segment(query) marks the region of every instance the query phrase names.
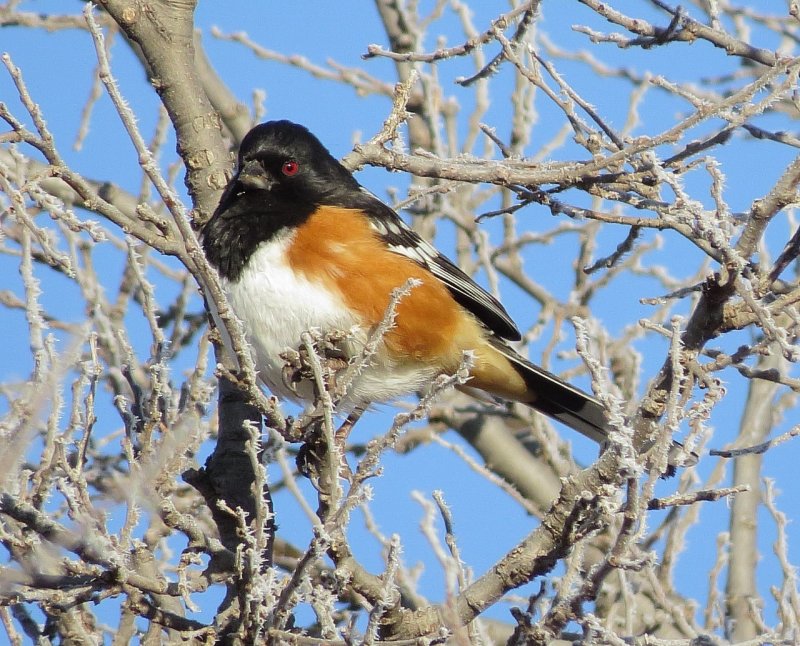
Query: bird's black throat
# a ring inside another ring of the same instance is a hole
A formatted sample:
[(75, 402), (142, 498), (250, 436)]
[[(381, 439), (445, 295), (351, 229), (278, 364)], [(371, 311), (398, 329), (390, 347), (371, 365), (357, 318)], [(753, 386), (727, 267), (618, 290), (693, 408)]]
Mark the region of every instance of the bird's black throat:
[(222, 201), (212, 217), (203, 228), (202, 237), (202, 245), (207, 259), (217, 270), (221, 277), (233, 282), (238, 281), (243, 271), (259, 245), (276, 237), (281, 231), (299, 226), (308, 219), (318, 206), (310, 203), (281, 204), (268, 199), (267, 193), (259, 191), (251, 191), (238, 194), (224, 195)]

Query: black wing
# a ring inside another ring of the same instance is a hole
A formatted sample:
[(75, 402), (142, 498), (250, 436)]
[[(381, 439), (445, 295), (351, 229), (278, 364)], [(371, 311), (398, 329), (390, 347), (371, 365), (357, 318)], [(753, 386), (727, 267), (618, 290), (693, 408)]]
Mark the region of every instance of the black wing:
[(521, 335), (516, 325), (499, 301), (477, 284), (466, 274), (404, 223), (396, 213), (368, 191), (362, 188), (365, 197), (366, 207), (362, 209), (370, 216), (371, 224), (391, 250), (412, 260), (426, 268), (435, 276), (443, 282), (458, 303), (468, 310), (499, 337), (514, 341), (519, 340)]

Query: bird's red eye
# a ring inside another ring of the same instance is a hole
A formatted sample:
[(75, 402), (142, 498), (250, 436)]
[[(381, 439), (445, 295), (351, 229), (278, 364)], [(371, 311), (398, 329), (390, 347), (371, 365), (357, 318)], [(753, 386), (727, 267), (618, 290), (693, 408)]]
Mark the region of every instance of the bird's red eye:
[(295, 161), (291, 160), (283, 163), (281, 170), (284, 175), (290, 177), (296, 175), (299, 170), (299, 164)]

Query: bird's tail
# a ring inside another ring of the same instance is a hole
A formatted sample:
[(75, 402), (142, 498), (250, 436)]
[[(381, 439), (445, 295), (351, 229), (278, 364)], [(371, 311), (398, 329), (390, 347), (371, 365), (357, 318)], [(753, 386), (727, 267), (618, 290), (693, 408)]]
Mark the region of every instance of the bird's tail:
[[(492, 337), (488, 341), (491, 347), (509, 361), (517, 374), (521, 377), (526, 386), (524, 396), (512, 395), (513, 399), (525, 404), (561, 422), (601, 445), (608, 439), (610, 429), (605, 416), (605, 410), (600, 401), (580, 390), (546, 370), (525, 359), (499, 339)], [(699, 457), (694, 452), (687, 452), (681, 443), (673, 441), (669, 450), (667, 476), (673, 475), (678, 467), (694, 465)]]
[(603, 405), (597, 399), (566, 382), (557, 376), (525, 359), (499, 339), (491, 338), (490, 342), (493, 348), (509, 361), (526, 384), (526, 396), (519, 400), (554, 419), (561, 422), (596, 442), (602, 444), (608, 439), (609, 429)]

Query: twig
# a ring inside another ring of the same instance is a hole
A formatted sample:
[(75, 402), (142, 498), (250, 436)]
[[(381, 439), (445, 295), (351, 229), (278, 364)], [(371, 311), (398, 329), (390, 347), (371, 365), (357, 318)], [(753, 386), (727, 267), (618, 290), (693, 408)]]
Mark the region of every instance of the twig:
[(710, 455), (722, 457), (728, 459), (734, 458), (745, 455), (760, 455), (777, 446), (786, 442), (791, 439), (800, 435), (800, 425), (797, 425), (788, 431), (770, 440), (752, 446), (734, 449), (712, 449), (709, 451)]
[(739, 486), (690, 492), (685, 494), (676, 494), (668, 497), (651, 499), (647, 504), (648, 510), (662, 510), (670, 507), (692, 505), (697, 502), (706, 501), (715, 501), (732, 496), (738, 493), (751, 490), (748, 485), (737, 485)]

